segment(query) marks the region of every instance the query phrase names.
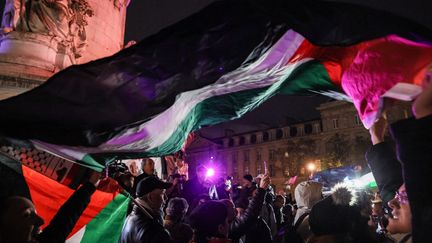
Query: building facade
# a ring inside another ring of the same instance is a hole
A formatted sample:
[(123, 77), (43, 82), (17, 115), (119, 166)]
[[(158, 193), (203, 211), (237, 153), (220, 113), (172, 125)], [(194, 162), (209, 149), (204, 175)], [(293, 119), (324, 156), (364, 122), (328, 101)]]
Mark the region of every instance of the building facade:
[[(212, 156), (212, 160), (220, 169), (222, 175), (231, 175), (238, 180), (245, 174), (250, 174), (254, 176), (264, 173), (265, 162), (272, 178), (272, 182), (278, 191), (285, 189), (285, 184), (291, 176), (296, 176), (306, 178), (313, 172), (343, 165), (355, 165), (366, 166), (365, 153), (371, 144), (369, 133), (362, 124), (353, 105), (343, 101), (333, 101), (321, 104), (317, 109), (320, 113), (320, 119), (312, 120), (285, 126), (258, 130), (241, 134), (229, 134), (221, 138), (211, 139), (199, 138), (188, 147), (187, 153), (187, 160), (191, 166), (208, 162)], [(410, 104), (402, 104), (391, 109), (389, 117), (393, 120), (409, 117), (410, 113)], [(307, 166), (311, 163), (315, 165), (314, 171), (310, 171)]]

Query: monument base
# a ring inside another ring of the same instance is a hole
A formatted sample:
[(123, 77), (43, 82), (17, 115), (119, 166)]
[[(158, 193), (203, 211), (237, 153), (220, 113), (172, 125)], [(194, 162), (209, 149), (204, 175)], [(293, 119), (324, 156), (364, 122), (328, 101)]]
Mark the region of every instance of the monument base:
[(73, 55), (68, 48), (64, 46), (51, 36), (34, 33), (13, 31), (3, 36), (0, 40), (0, 99), (4, 99), (26, 91), (35, 87), (41, 84), (55, 73), (75, 63), (76, 61)]

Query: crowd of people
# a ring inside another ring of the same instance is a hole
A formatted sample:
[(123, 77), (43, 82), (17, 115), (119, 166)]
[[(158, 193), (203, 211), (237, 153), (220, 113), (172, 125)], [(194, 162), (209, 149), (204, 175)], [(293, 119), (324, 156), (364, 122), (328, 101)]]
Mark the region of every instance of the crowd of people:
[[(226, 242), (284, 242), (429, 242), (428, 230), (432, 224), (432, 196), (431, 188), (428, 184), (428, 178), (432, 173), (432, 85), (429, 85), (413, 104), (414, 117), (396, 122), (390, 126), (390, 134), (397, 147), (394, 151), (389, 141), (384, 141), (388, 123), (383, 115), (370, 130), (372, 146), (366, 154), (366, 158), (378, 185), (378, 192), (374, 195), (365, 190), (355, 191), (343, 185), (336, 186), (328, 196), (324, 197), (321, 184), (314, 181), (303, 181), (296, 186), (293, 197), (289, 195), (276, 195), (272, 189), (270, 176), (266, 174), (254, 177), (249, 174), (243, 176), (241, 183), (231, 186), (229, 177), (213, 181), (207, 179), (205, 166), (196, 167), (196, 175), (188, 180), (176, 174), (172, 175), (169, 182), (164, 181), (155, 175), (155, 165), (152, 159), (144, 159), (142, 163), (143, 173), (136, 177), (122, 175), (117, 178), (120, 185), (134, 197), (123, 228), (119, 243), (140, 242), (219, 243)], [(100, 173), (93, 173), (88, 181), (81, 186), (61, 208), (49, 225), (42, 232), (38, 229), (43, 223), (43, 219), (38, 215), (31, 200), (20, 197), (10, 197), (1, 201), (0, 214), (0, 242), (63, 242), (88, 204), (91, 196), (99, 182)]]

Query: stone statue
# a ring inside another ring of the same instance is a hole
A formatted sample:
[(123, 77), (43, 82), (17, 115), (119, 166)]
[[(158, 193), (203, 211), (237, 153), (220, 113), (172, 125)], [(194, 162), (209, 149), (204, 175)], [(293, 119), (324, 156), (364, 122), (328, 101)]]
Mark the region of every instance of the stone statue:
[(72, 14), (69, 8), (69, 0), (26, 0), (26, 10), (24, 14), (19, 19), (16, 28), (17, 31), (38, 33), (53, 36), (57, 38), (61, 41), (63, 41), (67, 39), (69, 35), (69, 20)]
[(84, 0), (72, 0), (71, 7), (72, 13), (73, 13), (70, 19), (69, 25), (70, 29), (69, 32), (72, 42), (73, 53), (74, 53), (76, 58), (81, 57), (81, 52), (85, 49), (86, 45), (86, 41), (87, 37), (85, 28), (88, 24), (86, 17), (91, 17), (95, 14), (92, 9), (88, 3)]
[(25, 5), (26, 0), (6, 0), (5, 3), (1, 25), (1, 32), (4, 34), (8, 33), (16, 29), (17, 23), (20, 18), (25, 12)]
[(6, 34), (12, 31), (27, 32), (35, 33), (54, 37), (57, 42), (65, 48), (70, 49), (76, 58), (80, 57), (82, 52), (86, 45), (86, 35), (85, 28), (88, 24), (86, 17), (92, 17), (94, 12), (86, 0), (6, 0), (5, 11), (4, 9), (2, 24), (2, 33)]

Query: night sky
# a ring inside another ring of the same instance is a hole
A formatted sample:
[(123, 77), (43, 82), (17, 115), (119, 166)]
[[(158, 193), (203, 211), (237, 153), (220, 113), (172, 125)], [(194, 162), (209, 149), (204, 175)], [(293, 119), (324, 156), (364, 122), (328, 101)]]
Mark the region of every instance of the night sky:
[[(280, 95), (269, 100), (254, 111), (247, 114), (242, 118), (233, 121), (200, 130), (202, 134), (207, 137), (221, 137), (224, 133), (225, 129), (231, 129), (239, 133), (255, 130), (260, 128), (273, 127), (286, 124), (287, 119), (300, 121), (313, 119), (319, 117), (319, 113), (315, 109), (319, 104), (329, 99), (325, 97), (317, 95), (309, 96), (305, 97)], [(125, 43), (131, 40), (138, 41), (188, 16), (206, 6), (215, 0), (131, 0), (127, 12), (125, 39)], [(0, 1), (1, 13), (4, 7), (4, 1)]]

